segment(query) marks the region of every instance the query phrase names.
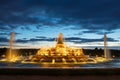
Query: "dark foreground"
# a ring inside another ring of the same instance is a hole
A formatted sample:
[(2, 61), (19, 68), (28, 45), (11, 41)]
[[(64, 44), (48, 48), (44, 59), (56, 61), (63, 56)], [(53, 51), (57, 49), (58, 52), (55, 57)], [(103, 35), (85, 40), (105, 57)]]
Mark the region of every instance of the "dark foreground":
[(91, 68), (89, 69), (87, 68), (83, 69), (85, 68), (80, 69), (82, 68), (75, 68), (71, 69), (67, 68), (59, 69), (61, 68), (48, 68), (50, 69), (42, 68), (0, 68), (0, 80), (93, 80), (91, 79), (98, 80), (108, 80), (106, 79), (113, 80), (118, 80), (120, 77), (120, 68)]

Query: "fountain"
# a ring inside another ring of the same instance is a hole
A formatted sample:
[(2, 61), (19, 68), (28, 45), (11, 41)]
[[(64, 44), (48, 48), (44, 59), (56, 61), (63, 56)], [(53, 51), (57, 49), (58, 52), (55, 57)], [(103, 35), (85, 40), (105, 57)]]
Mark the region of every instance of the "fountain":
[(23, 57), (18, 56), (13, 48), (13, 45), (15, 41), (14, 36), (15, 38), (15, 36), (14, 32), (12, 32), (10, 37), (9, 44), (9, 50), (6, 55), (6, 59), (5, 57), (4, 60), (0, 60), (0, 61), (13, 62), (20, 61), (22, 63), (34, 63), (47, 64), (45, 63), (50, 64), (79, 64), (94, 63), (109, 61), (111, 59), (109, 54), (107, 50), (107, 42), (106, 44), (107, 38), (106, 40), (106, 35), (104, 35), (104, 57), (90, 57), (84, 54), (82, 48), (77, 48), (73, 47), (75, 48), (68, 47), (68, 46), (64, 44), (64, 40), (63, 35), (62, 33), (58, 34), (58, 36), (56, 40), (56, 43), (55, 47), (45, 48), (40, 48), (35, 55), (30, 55), (27, 57), (21, 58)]
[(11, 61), (14, 56), (12, 53), (14, 53), (12, 51), (14, 40), (15, 42), (14, 38), (15, 36), (14, 32), (12, 32), (10, 37), (9, 44), (9, 51), (7, 55), (7, 60), (10, 61)]
[(105, 33), (104, 35), (104, 57), (107, 59), (111, 59), (111, 56), (107, 48), (107, 37)]
[(10, 36), (9, 45), (9, 49), (7, 50), (5, 58), (1, 59), (0, 61), (9, 62), (16, 62), (17, 61), (19, 56), (17, 55), (17, 51), (13, 49), (13, 45), (15, 42), (15, 35), (13, 31)]
[(104, 57), (96, 57), (96, 60), (99, 62), (103, 62), (112, 60), (111, 56), (107, 48), (107, 37), (105, 33), (104, 36)]
[(13, 46), (14, 42), (15, 44), (15, 36), (14, 32), (12, 32), (10, 37), (9, 44), (9, 49), (6, 55), (6, 60), (9, 62), (16, 62), (18, 59), (17, 51), (13, 49), (14, 44)]
[(54, 64), (76, 64), (91, 63), (95, 63), (98, 61), (94, 58), (91, 58), (85, 55), (84, 54), (82, 48), (75, 48), (67, 47), (64, 43), (63, 35), (64, 34), (60, 33), (57, 38), (56, 41), (56, 45), (57, 46), (53, 47), (46, 49), (48, 48), (42, 48), (37, 51), (36, 55), (32, 56), (32, 58), (28, 60), (28, 59), (24, 61), (21, 62), (24, 63), (34, 63), (32, 62), (37, 63), (45, 64), (43, 63), (47, 64), (45, 63)]

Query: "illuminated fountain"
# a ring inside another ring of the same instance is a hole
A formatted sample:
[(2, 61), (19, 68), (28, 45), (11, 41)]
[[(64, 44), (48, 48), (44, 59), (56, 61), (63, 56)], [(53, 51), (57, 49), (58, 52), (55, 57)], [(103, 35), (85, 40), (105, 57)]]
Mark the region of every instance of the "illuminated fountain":
[(104, 35), (104, 57), (107, 59), (111, 59), (111, 56), (107, 48), (107, 37), (105, 33)]
[(113, 60), (111, 57), (109, 50), (107, 48), (107, 37), (105, 33), (104, 35), (104, 57), (96, 57), (95, 59), (99, 62), (101, 62)]
[(15, 42), (15, 36), (14, 32), (12, 32), (10, 37), (9, 44), (9, 49), (7, 50), (5, 58), (1, 59), (0, 61), (11, 62), (16, 62), (18, 60), (19, 56), (17, 55), (17, 51), (13, 49), (13, 45)]
[(110, 53), (108, 53), (107, 44), (107, 38), (105, 33), (104, 38), (104, 57), (90, 57), (84, 54), (82, 48), (69, 47), (64, 44), (64, 40), (63, 35), (62, 33), (59, 34), (56, 40), (56, 42), (57, 42), (55, 47), (47, 48), (40, 48), (35, 55), (29, 55), (29, 57), (23, 57), (25, 58), (18, 56), (17, 52), (13, 49), (13, 45), (15, 42), (15, 38), (14, 40), (15, 35), (14, 32), (12, 32), (10, 37), (9, 44), (9, 50), (8, 50), (6, 55), (5, 58), (0, 60), (1, 61), (9, 62), (13, 62), (20, 61), (22, 63), (34, 63), (47, 64), (45, 63), (50, 64), (80, 64), (93, 63), (104, 62), (112, 60), (110, 56)]
[[(64, 34), (60, 33), (57, 38), (56, 41), (57, 42), (55, 47), (47, 48), (49, 49), (45, 48), (42, 48), (37, 51), (36, 55), (32, 56), (31, 58), (21, 62), (24, 63), (38, 63), (45, 64), (43, 63), (47, 64), (45, 63), (54, 64), (81, 64), (92, 63), (103, 62), (107, 61), (107, 58), (105, 57), (106, 58), (102, 57), (98, 57), (92, 58), (88, 56), (84, 55), (82, 48), (74, 48), (68, 47), (64, 44), (64, 40), (63, 35)], [(106, 42), (105, 40), (104, 43)]]

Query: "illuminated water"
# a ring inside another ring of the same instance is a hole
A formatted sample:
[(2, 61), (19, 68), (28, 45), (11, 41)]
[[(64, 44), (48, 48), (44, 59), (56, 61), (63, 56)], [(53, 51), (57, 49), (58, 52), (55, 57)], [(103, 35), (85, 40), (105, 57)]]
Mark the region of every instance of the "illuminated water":
[[(37, 54), (36, 55), (31, 57), (32, 56), (28, 56), (32, 58), (28, 59), (30, 63), (25, 63), (28, 61), (24, 61), (24, 57), (20, 58), (22, 57), (15, 55), (12, 48), (13, 48), (14, 36), (14, 32), (12, 32), (10, 38), (10, 49), (8, 53), (7, 54), (6, 60), (2, 62), (2, 60), (1, 58), (0, 64), (0, 68), (119, 68), (120, 66), (120, 59), (115, 59), (111, 61), (107, 58), (109, 58), (107, 54), (107, 49), (106, 42), (107, 40), (105, 35), (104, 39), (105, 37), (104, 41), (105, 45), (104, 43), (105, 49), (104, 48), (105, 52), (105, 58), (103, 58), (96, 57), (96, 61), (94, 58), (87, 57), (86, 54), (85, 56), (81, 48), (77, 49), (79, 48), (71, 48), (66, 46), (63, 41), (64, 41), (64, 39), (62, 33), (61, 33), (58, 35), (56, 47), (54, 47), (47, 49), (42, 49), (38, 50)], [(59, 63), (59, 60), (62, 60), (62, 64), (55, 62), (56, 57), (57, 58)], [(83, 64), (79, 63), (79, 61), (77, 62), (78, 58), (79, 59), (83, 60)], [(34, 60), (44, 62), (44, 64), (38, 62), (37, 64), (33, 61), (36, 61)], [(71, 60), (75, 63), (69, 63), (68, 65), (67, 61)], [(87, 63), (87, 59), (90, 62), (89, 60), (92, 60), (93, 63)], [(103, 60), (100, 64), (101, 58)], [(105, 61), (109, 61), (110, 62), (105, 62)], [(52, 61), (48, 61), (51, 60), (52, 57)], [(47, 55), (47, 59), (46, 57)], [(51, 63), (49, 64), (47, 64), (49, 63)], [(65, 57), (66, 56), (68, 57)], [(44, 61), (45, 59), (45, 62)]]
[(120, 68), (120, 59), (114, 59), (113, 61), (101, 63), (89, 64), (23, 64), (19, 62), (13, 63), (0, 62), (0, 68), (9, 68), (10, 67), (17, 68), (15, 67), (20, 68)]

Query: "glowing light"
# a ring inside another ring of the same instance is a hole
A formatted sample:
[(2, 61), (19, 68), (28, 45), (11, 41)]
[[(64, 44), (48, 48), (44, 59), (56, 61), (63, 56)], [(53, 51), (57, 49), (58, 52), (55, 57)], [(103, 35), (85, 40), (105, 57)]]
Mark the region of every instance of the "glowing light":
[[(1, 59), (1, 61), (15, 62), (19, 60), (21, 60), (21, 63), (27, 63), (36, 64), (34, 63), (49, 64), (47, 63), (52, 64), (81, 64), (92, 63), (103, 62), (108, 61), (113, 59), (109, 59), (101, 57), (91, 58), (90, 56), (84, 55), (82, 48), (72, 47), (68, 47), (68, 46), (64, 44), (64, 39), (62, 33), (59, 34), (56, 40), (57, 42), (56, 46), (54, 47), (49, 47), (51, 48), (45, 47), (47, 48), (41, 48), (37, 51), (36, 55), (29, 54), (29, 56), (24, 58), (24, 60), (22, 60), (23, 58), (22, 56), (18, 56), (13, 50), (14, 32), (13, 34), (12, 32), (10, 39), (10, 48), (5, 59)], [(104, 44), (106, 41), (106, 36), (105, 39)]]

